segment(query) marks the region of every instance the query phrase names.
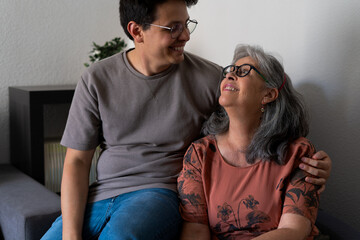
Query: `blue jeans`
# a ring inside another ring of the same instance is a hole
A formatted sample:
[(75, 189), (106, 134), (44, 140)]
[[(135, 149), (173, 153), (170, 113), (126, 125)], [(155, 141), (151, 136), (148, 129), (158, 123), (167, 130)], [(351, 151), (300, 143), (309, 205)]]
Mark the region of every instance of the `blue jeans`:
[[(171, 240), (178, 239), (182, 220), (179, 211), (179, 204), (177, 194), (171, 190), (165, 189), (153, 188), (127, 193), (111, 198), (92, 203), (87, 204), (85, 213), (83, 231), (83, 240), (90, 239), (108, 240), (133, 239), (158, 239)], [(62, 239), (62, 218), (60, 215), (56, 220), (46, 234), (42, 238), (42, 240), (53, 240)]]

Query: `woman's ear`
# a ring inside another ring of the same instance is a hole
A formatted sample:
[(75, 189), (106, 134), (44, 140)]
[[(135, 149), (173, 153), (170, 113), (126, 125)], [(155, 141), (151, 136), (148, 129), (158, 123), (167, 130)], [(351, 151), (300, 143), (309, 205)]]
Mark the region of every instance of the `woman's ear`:
[(264, 104), (264, 105), (271, 102), (275, 101), (278, 97), (279, 92), (277, 88), (268, 88), (267, 90), (266, 88), (266, 93), (264, 97), (263, 96), (262, 104)]
[(143, 42), (143, 30), (141, 26), (135, 22), (134, 21), (130, 21), (127, 26), (127, 30), (132, 37), (133, 37), (134, 41), (134, 42), (139, 43)]

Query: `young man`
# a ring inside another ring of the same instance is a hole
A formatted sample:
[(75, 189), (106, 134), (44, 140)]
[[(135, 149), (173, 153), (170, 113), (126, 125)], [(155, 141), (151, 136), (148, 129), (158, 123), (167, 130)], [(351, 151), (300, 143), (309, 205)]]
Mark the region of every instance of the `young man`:
[[(135, 48), (115, 55), (91, 66), (83, 75), (77, 86), (70, 111), (66, 128), (61, 143), (68, 148), (64, 164), (61, 194), (62, 216), (58, 218), (42, 239), (174, 239), (178, 237), (181, 223), (176, 190), (176, 180), (182, 165), (182, 158), (189, 144), (199, 137), (202, 124), (210, 115), (217, 105), (219, 83), (221, 79), (221, 67), (215, 64), (184, 51), (184, 48), (198, 22), (189, 18), (187, 7), (196, 4), (196, 0), (191, 1), (177, 0), (146, 1), (120, 0), (120, 9), (121, 23), (126, 33), (134, 42)], [(331, 159), (323, 152), (319, 152), (319, 158), (323, 161), (309, 160), (318, 167), (305, 166), (309, 171), (320, 178), (313, 179), (317, 183), (324, 184), (330, 172)], [(91, 161), (95, 149), (99, 144), (102, 149), (97, 168), (97, 182), (88, 188), (88, 180)]]

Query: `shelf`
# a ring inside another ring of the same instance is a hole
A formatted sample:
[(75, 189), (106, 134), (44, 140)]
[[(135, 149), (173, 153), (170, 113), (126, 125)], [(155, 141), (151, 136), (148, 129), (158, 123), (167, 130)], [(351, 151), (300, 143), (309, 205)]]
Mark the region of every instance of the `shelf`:
[(44, 104), (58, 104), (71, 103), (75, 88), (75, 85), (54, 85), (52, 86), (19, 86), (9, 87), (9, 100), (10, 122), (10, 157), (12, 164), (22, 171), (41, 183), (44, 184), (45, 179), (44, 174)]

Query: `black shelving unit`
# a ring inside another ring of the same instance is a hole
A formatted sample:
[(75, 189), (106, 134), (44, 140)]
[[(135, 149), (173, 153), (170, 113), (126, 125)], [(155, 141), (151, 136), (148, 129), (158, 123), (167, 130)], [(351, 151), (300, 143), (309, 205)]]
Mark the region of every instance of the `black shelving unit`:
[(19, 169), (44, 185), (44, 104), (58, 104), (71, 103), (76, 85), (58, 85), (56, 86), (19, 86), (9, 87), (9, 100), (10, 122), (10, 155), (11, 163)]

